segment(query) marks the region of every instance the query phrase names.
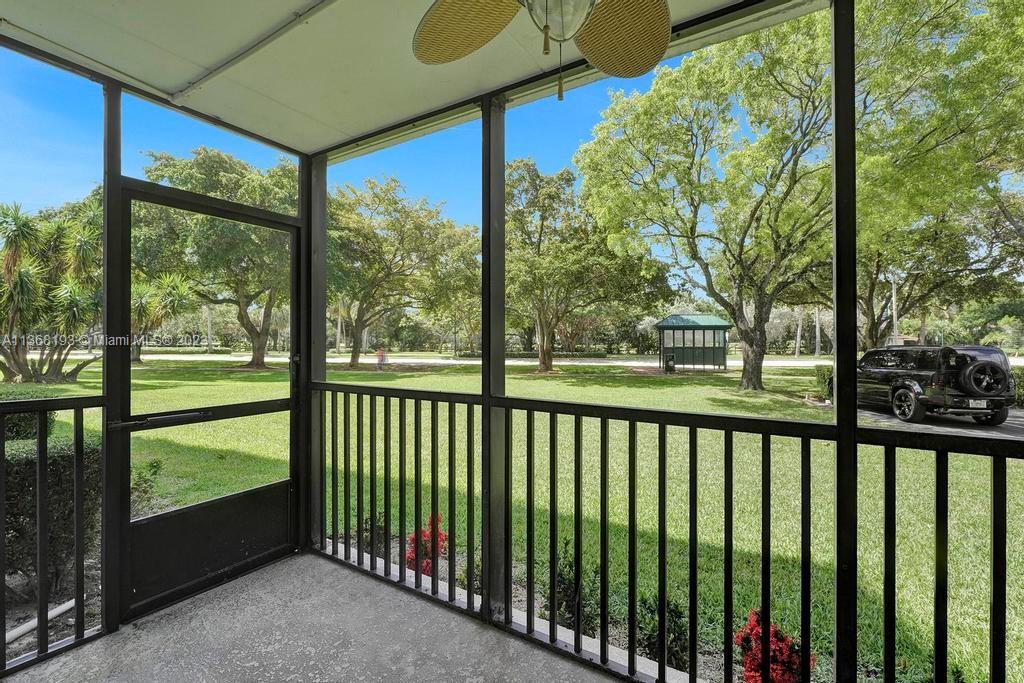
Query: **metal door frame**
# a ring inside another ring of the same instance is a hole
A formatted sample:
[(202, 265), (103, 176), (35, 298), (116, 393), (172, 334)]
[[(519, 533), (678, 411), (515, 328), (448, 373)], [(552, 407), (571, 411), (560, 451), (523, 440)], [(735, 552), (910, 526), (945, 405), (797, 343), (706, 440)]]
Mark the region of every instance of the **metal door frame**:
[[(298, 550), (300, 543), (302, 471), (300, 455), (306, 442), (299, 421), (304, 386), (300, 380), (301, 344), (305, 341), (304, 290), (299, 279), (308, 217), (308, 159), (300, 157), (299, 216), (290, 216), (121, 175), (121, 86), (105, 82), (105, 238), (104, 283), (105, 289), (104, 328), (108, 343), (104, 347), (103, 390), (109, 404), (103, 429), (107, 456), (104, 465), (104, 627), (110, 632), (121, 624)], [(289, 240), (290, 295), (290, 389), (288, 398), (140, 414), (132, 414), (130, 345), (131, 227), (133, 202), (143, 202), (287, 233)], [(274, 413), (289, 411), (289, 474), (286, 479), (140, 519), (130, 519), (131, 434), (147, 430)], [(163, 562), (157, 552), (166, 547), (166, 554), (178, 558), (172, 563)], [(174, 552), (177, 546), (190, 548), (188, 553)]]

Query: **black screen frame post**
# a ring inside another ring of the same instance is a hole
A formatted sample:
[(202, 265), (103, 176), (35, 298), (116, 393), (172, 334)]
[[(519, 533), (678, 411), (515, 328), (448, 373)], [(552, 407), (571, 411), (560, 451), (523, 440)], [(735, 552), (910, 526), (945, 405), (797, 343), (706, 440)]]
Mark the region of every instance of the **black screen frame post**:
[(512, 614), (507, 610), (508, 559), (506, 549), (508, 503), (506, 473), (507, 458), (505, 432), (505, 408), (495, 405), (495, 398), (505, 398), (505, 122), (506, 100), (503, 96), (486, 97), (481, 103), (482, 123), (482, 316), (482, 442), (483, 510), (482, 569), (484, 581), (481, 609), (485, 620), (496, 623), (506, 623)]
[(104, 181), (103, 278), (104, 286), (103, 331), (106, 338), (103, 349), (102, 387), (106, 403), (103, 422), (102, 451), (102, 490), (101, 572), (103, 589), (101, 595), (102, 627), (108, 633), (118, 630), (124, 611), (122, 600), (127, 584), (128, 525), (130, 521), (130, 433), (111, 428), (115, 423), (126, 421), (130, 418), (130, 343), (111, 343), (111, 339), (130, 342), (130, 203), (123, 198), (121, 152), (122, 86), (114, 81), (105, 81), (103, 85), (104, 101)]
[(298, 352), (292, 357), (293, 379), (297, 385), (297, 440), (299, 452), (297, 478), (300, 483), (297, 512), (299, 522), (297, 532), (298, 546), (305, 551), (320, 543), (324, 521), (323, 501), (319, 491), (323, 485), (324, 462), (317, 457), (324, 442), (324, 428), (320, 393), (313, 390), (312, 381), (326, 381), (326, 338), (324, 333), (326, 317), (327, 171), (327, 155), (300, 157), (300, 216), (303, 224), (299, 234), (300, 252), (297, 274), (300, 281), (297, 332), (299, 337)]
[(834, 396), (836, 425), (835, 556), (836, 567), (835, 592), (834, 666), (837, 683), (854, 683), (857, 679), (857, 597), (858, 507), (857, 358), (858, 348), (856, 178), (855, 11), (854, 0), (832, 0), (833, 127), (833, 190), (835, 346)]

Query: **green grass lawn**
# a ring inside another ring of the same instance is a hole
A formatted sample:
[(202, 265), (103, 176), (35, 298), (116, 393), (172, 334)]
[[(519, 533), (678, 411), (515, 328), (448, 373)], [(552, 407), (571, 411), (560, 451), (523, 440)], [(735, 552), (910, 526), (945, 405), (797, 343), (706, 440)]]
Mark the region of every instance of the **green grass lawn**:
[[(289, 414), (285, 412), (273, 414), (159, 429), (136, 433), (132, 437), (132, 464), (159, 459), (163, 469), (155, 482), (156, 509), (167, 509), (201, 501), (283, 479), (288, 478)], [(148, 361), (132, 369), (132, 411), (136, 414), (287, 397), (290, 389), (286, 365), (277, 365), (266, 370), (255, 371), (238, 368), (240, 361), (223, 359), (206, 361)], [(54, 395), (67, 396), (96, 394), (102, 392), (101, 367), (97, 363), (87, 369), (76, 384), (46, 386)], [(55, 427), (54, 438), (69, 437), (71, 432), (71, 413), (60, 413)], [(99, 410), (87, 410), (85, 418), (86, 430), (99, 437), (101, 417)], [(38, 390), (30, 385), (4, 387), (5, 395)]]
[[(768, 393), (737, 392), (738, 373), (644, 374), (609, 366), (565, 366), (561, 372), (540, 376), (524, 365), (508, 368), (509, 395), (681, 410), (829, 421), (832, 413), (802, 400), (814, 388), (811, 369), (765, 368)], [(133, 437), (133, 463), (158, 458), (164, 465), (155, 490), (164, 507), (183, 505), (287, 477), (288, 414), (272, 415), (143, 432)], [(983, 458), (955, 456), (950, 459), (950, 661), (968, 681), (986, 681), (989, 571), (989, 463)], [(930, 681), (934, 516), (934, 454), (901, 450), (898, 477), (898, 639), (900, 680)], [(288, 388), (284, 368), (253, 372), (213, 362), (149, 361), (133, 373), (133, 407), (136, 413), (280, 397)], [(721, 434), (702, 430), (698, 434), (699, 617), (702, 651), (720, 651), (722, 617), (723, 464)], [(772, 513), (773, 619), (792, 635), (799, 629), (799, 443), (793, 439), (773, 439)], [(860, 491), (861, 658), (867, 675), (881, 662), (882, 516), (882, 456), (879, 448), (861, 450)], [(735, 442), (735, 600), (737, 624), (759, 603), (760, 549), (760, 437), (737, 434)], [(831, 445), (815, 443), (813, 453), (813, 643), (822, 679), (827, 679), (831, 634), (834, 476)], [(670, 428), (668, 453), (669, 595), (685, 605), (687, 591), (688, 431)], [(611, 423), (609, 519), (613, 617), (625, 618), (626, 506), (625, 425)], [(656, 591), (657, 510), (656, 429), (639, 427), (639, 583), (641, 594)], [(388, 372), (331, 369), (329, 380), (462, 392), (479, 391), (479, 366), (451, 366)], [(1024, 642), (1024, 565), (1015, 549), (1024, 545), (1024, 467), (1015, 462), (1010, 465), (1008, 642)], [(467, 498), (465, 410), (457, 408), (454, 493), (448, 490), (447, 405), (439, 407), (438, 452), (440, 509), (446, 518), (448, 495), (456, 495), (456, 545), (464, 548)], [(599, 531), (598, 422), (583, 420), (583, 506), (584, 565), (597, 565)], [(536, 430), (536, 576), (547, 575), (549, 513), (548, 417), (538, 415)], [(516, 413), (513, 429), (513, 536), (516, 579), (525, 577), (525, 415)], [(564, 417), (559, 421), (558, 528), (561, 539), (573, 537), (573, 420)], [(423, 509), (420, 520), (429, 515), (431, 420), (428, 406), (423, 404)], [(98, 368), (90, 368), (77, 387), (54, 387), (62, 393), (98, 391)], [(412, 404), (406, 417), (410, 446), (406, 487), (411, 518), (413, 495)], [(397, 531), (397, 425), (392, 435), (392, 518)], [(1024, 682), (1024, 653), (1010, 647), (1011, 680)], [(718, 660), (709, 656), (699, 663), (702, 678), (716, 679)], [(477, 410), (475, 506), (479, 525), (479, 414)], [(378, 509), (383, 498), (383, 462), (378, 462)], [(384, 404), (378, 403), (378, 441), (380, 447)], [(90, 411), (90, 428), (98, 429), (99, 411)], [(398, 425), (398, 402), (392, 401), (392, 424)], [(368, 457), (363, 486), (369, 487)], [(69, 429), (63, 415), (58, 430)]]

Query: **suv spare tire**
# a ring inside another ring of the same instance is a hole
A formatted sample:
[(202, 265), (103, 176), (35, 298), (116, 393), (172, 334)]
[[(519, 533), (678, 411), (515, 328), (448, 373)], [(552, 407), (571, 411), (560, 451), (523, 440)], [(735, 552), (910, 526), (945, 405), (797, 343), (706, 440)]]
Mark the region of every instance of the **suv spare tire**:
[(971, 363), (962, 369), (959, 375), (959, 383), (963, 391), (970, 395), (982, 397), (996, 396), (1004, 392), (1007, 388), (1008, 378), (1006, 371), (995, 362), (984, 360), (980, 360)]

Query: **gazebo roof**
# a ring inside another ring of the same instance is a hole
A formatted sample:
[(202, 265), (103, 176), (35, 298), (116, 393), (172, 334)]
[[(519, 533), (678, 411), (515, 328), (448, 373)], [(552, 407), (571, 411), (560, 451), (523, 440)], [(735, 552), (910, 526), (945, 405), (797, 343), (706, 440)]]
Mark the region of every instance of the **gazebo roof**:
[(732, 324), (716, 316), (707, 314), (674, 314), (667, 317), (654, 326), (658, 329), (716, 329), (727, 330), (733, 328)]

